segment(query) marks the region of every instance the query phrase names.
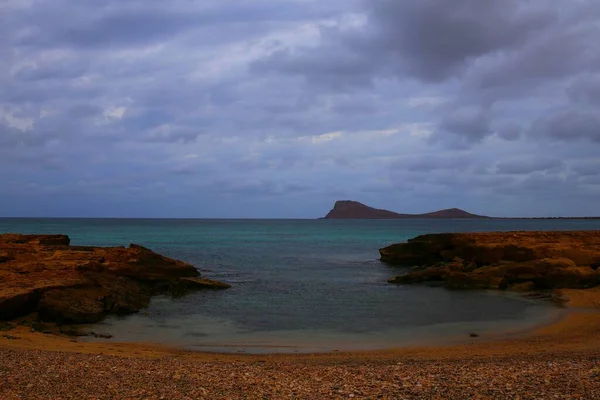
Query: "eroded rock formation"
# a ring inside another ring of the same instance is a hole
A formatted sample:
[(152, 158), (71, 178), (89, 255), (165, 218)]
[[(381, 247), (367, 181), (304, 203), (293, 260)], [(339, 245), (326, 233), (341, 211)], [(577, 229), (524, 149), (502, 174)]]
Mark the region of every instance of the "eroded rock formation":
[(165, 257), (141, 246), (133, 244), (128, 247), (104, 247), (70, 246), (70, 237), (63, 235), (34, 235), (4, 234), (0, 237), (0, 320), (7, 320), (37, 311), (40, 320), (61, 323), (89, 323), (98, 321), (108, 313), (125, 314), (132, 313), (148, 306), (151, 295), (160, 292), (172, 291), (181, 294), (190, 289), (212, 287), (226, 288), (227, 284), (198, 278), (199, 271), (190, 264)]
[(390, 264), (412, 267), (412, 272), (389, 279), (389, 283), (406, 284), (424, 282), (437, 282), (449, 288), (462, 289), (508, 289), (520, 291), (555, 288), (580, 288), (600, 285), (600, 231), (581, 231), (555, 232), (507, 232), (432, 234), (419, 236), (404, 243), (396, 244), (380, 249), (381, 260)]

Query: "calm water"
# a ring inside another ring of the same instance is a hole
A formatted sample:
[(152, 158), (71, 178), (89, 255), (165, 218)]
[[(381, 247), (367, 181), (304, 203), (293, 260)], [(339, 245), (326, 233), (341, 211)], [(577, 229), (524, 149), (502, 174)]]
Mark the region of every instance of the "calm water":
[(64, 233), (70, 236), (74, 245), (126, 245), (132, 242), (147, 246), (165, 255), (192, 263), (206, 276), (231, 283), (235, 286), (227, 291), (195, 293), (179, 299), (156, 297), (148, 309), (138, 314), (123, 318), (112, 317), (94, 327), (96, 331), (113, 334), (117, 340), (158, 342), (210, 351), (281, 352), (383, 348), (409, 344), (462, 339), (474, 331), (484, 336), (498, 331), (525, 329), (556, 317), (557, 309), (549, 304), (524, 299), (514, 294), (451, 291), (423, 286), (398, 286), (385, 284), (388, 278), (403, 272), (402, 268), (386, 266), (378, 261), (378, 248), (425, 233), (475, 231), (600, 229), (599, 220), (371, 220), (157, 220), (97, 219), (0, 219), (0, 232), (41, 233)]

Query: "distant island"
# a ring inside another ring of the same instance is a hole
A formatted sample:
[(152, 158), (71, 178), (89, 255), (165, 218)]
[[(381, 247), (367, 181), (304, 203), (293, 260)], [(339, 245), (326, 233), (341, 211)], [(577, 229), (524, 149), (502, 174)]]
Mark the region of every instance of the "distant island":
[(382, 209), (373, 208), (359, 202), (347, 200), (336, 201), (333, 208), (323, 219), (415, 219), (419, 218), (438, 219), (455, 219), (459, 218), (466, 219), (486, 219), (490, 217), (473, 214), (457, 208), (452, 208), (421, 214), (402, 214)]

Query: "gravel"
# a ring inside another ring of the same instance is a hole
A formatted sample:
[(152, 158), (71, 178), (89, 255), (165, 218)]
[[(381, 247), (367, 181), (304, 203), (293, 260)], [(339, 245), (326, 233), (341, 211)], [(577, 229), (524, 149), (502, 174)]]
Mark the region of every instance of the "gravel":
[(316, 357), (252, 357), (230, 360), (202, 361), (189, 356), (171, 355), (156, 359), (22, 349), (0, 348), (0, 400), (23, 399), (296, 399), (600, 399), (600, 347), (597, 351), (577, 353), (541, 354), (526, 354), (507, 357), (458, 357), (451, 359), (435, 360), (400, 357)]

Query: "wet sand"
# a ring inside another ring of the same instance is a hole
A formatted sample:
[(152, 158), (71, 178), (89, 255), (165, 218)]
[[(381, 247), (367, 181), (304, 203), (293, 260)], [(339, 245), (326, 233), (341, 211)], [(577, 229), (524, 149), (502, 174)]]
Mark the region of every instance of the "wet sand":
[(250, 355), (198, 353), (149, 344), (80, 342), (68, 338), (30, 332), (24, 327), (0, 333), (0, 399), (71, 399), (161, 398), (168, 399), (221, 398), (225, 399), (246, 398), (254, 399), (303, 398), (311, 399), (334, 398), (421, 398), (425, 399), (440, 398), (600, 398), (600, 288), (582, 290), (563, 290), (570, 311), (562, 320), (515, 336), (493, 338), (477, 337), (468, 339), (465, 343), (448, 346), (413, 347), (387, 350), (343, 353)]

